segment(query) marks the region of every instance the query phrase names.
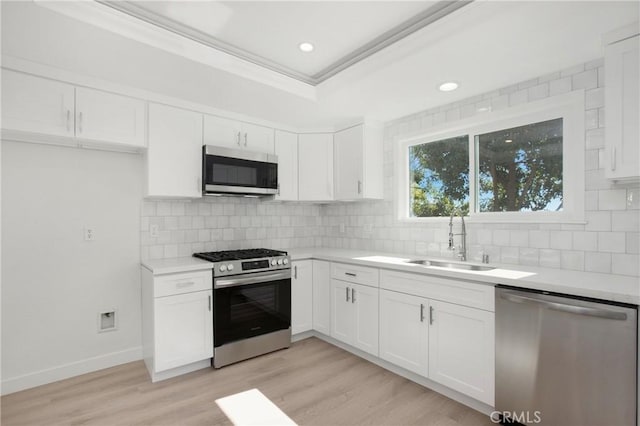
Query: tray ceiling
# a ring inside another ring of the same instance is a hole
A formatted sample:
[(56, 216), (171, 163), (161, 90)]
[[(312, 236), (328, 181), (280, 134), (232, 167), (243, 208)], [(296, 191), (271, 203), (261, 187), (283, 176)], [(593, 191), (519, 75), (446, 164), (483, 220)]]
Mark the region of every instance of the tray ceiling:
[[(308, 1), (301, 2), (277, 1), (110, 1), (98, 1), (122, 12), (193, 40), (309, 84), (316, 85), (365, 58), (466, 5), (471, 1)], [(312, 53), (301, 52), (297, 46), (303, 42), (310, 42), (316, 47)]]

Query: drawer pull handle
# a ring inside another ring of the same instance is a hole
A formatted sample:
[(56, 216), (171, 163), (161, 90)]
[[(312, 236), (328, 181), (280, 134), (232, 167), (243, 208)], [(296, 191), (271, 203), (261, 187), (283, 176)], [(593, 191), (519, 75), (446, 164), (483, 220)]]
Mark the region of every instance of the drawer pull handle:
[(358, 274), (347, 272), (345, 272), (345, 275), (353, 277), (356, 277), (357, 275)]
[(186, 282), (180, 282), (175, 285), (179, 288), (182, 288), (190, 286), (195, 284), (195, 282), (193, 281), (190, 281)]

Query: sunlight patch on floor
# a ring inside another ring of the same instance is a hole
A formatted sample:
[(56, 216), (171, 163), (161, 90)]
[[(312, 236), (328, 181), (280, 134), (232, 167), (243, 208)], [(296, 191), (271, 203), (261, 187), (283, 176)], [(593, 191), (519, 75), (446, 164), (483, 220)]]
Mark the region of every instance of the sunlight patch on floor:
[(231, 421), (235, 426), (276, 426), (297, 425), (292, 420), (262, 393), (257, 388), (246, 391), (218, 399), (215, 402), (224, 413)]

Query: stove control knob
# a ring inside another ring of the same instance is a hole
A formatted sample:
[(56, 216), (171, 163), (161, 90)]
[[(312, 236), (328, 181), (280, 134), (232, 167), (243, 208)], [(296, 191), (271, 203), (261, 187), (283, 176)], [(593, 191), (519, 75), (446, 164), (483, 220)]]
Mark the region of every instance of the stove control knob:
[(276, 259), (272, 259), (271, 261), (271, 265), (274, 266), (275, 266), (277, 262)]
[(288, 259), (286, 258), (284, 259), (283, 260), (283, 264), (286, 265), (289, 263)]
[(283, 260), (282, 259), (278, 259), (277, 262), (278, 265), (282, 265), (283, 264)]
[(227, 270), (229, 271), (233, 271), (234, 267), (233, 264), (228, 264), (227, 266)]
[(227, 270), (227, 266), (225, 265), (220, 265), (219, 270), (221, 272), (225, 272)]

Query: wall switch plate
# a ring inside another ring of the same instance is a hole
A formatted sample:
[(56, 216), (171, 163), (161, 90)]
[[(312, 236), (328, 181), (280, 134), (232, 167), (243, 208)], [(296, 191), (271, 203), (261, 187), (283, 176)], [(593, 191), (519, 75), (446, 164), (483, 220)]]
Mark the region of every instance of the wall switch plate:
[(159, 235), (159, 226), (156, 224), (150, 224), (149, 228), (150, 236), (150, 237), (155, 238), (157, 238)]
[(95, 238), (95, 232), (94, 228), (90, 227), (85, 227), (84, 230), (84, 240), (87, 241), (93, 241)]

